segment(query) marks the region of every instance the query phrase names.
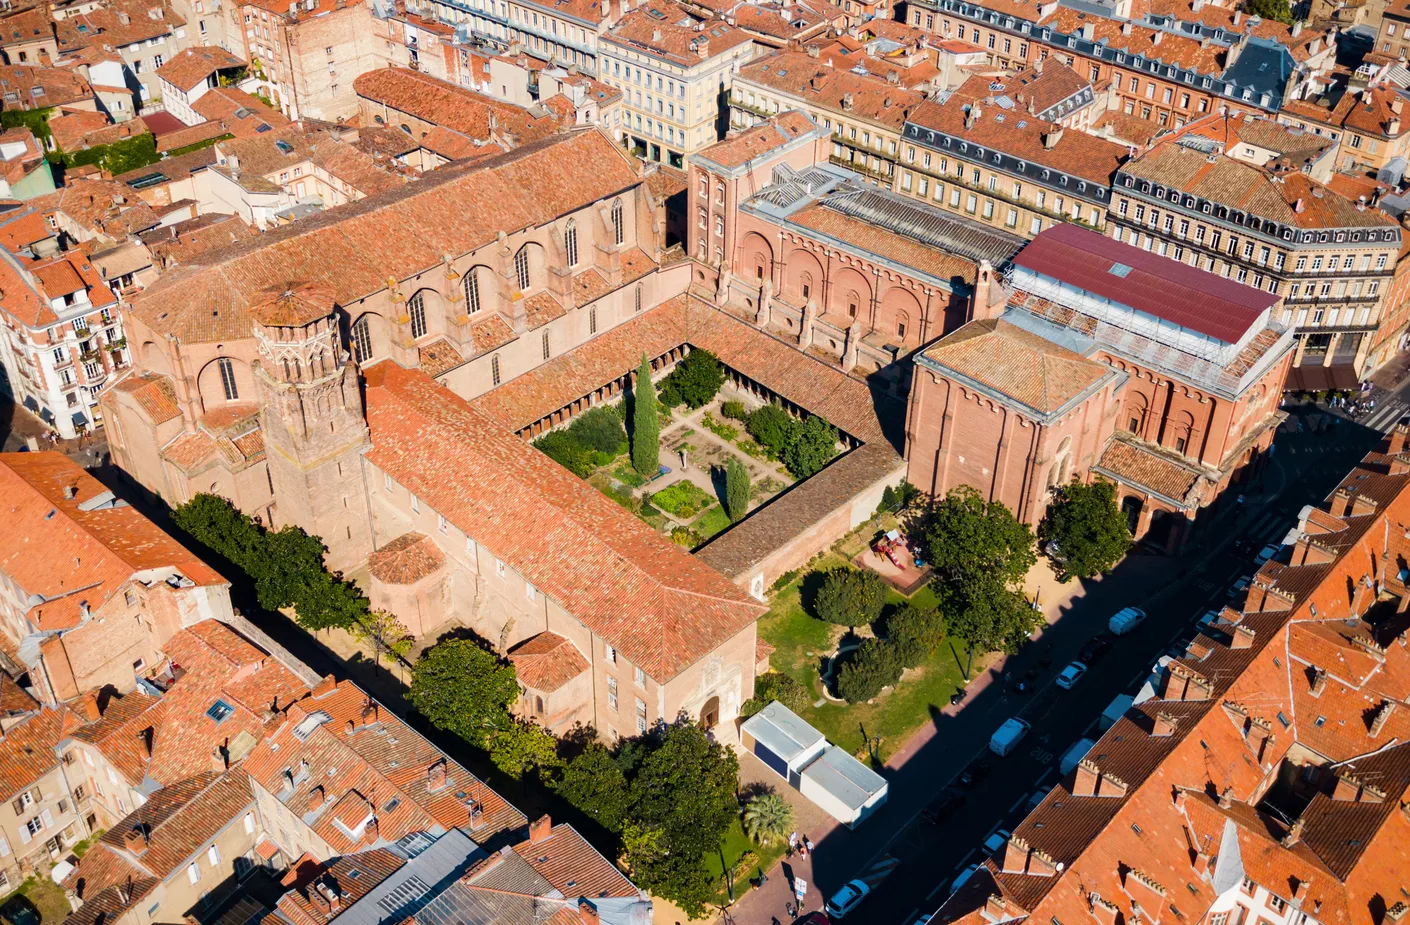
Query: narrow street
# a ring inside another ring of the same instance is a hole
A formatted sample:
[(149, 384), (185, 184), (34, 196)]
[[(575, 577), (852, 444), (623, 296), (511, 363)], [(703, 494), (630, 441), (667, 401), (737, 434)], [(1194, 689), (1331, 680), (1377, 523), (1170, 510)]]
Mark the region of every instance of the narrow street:
[[(1242, 505), (1233, 497), (1198, 527), (1187, 551), (1180, 559), (1132, 554), (1109, 576), (1084, 588), (1063, 614), (1048, 614), (1050, 625), (1037, 642), (988, 673), (988, 683), (1007, 671), (1017, 678), (1040, 660), (1050, 644), (1052, 665), (1040, 675), (1036, 692), (1031, 697), (1003, 691), (1003, 684), (987, 683), (983, 677), (971, 685), (971, 695), (958, 709), (947, 704), (934, 705), (933, 725), (920, 731), (884, 770), (891, 792), (885, 806), (855, 831), (838, 826), (822, 837), (814, 833), (815, 851), (806, 861), (785, 861), (771, 872), (764, 887), (745, 895), (725, 916), (739, 925), (770, 925), (773, 917), (786, 924), (790, 875), (797, 875), (808, 881), (804, 911), (820, 909), (823, 900), (849, 879), (862, 876), (873, 887), (873, 892), (848, 919), (867, 923), (910, 924), (938, 908), (954, 878), (966, 866), (981, 860), (981, 844), (994, 829), (1009, 829), (1026, 814), (1030, 795), (1045, 790), (1057, 781), (1059, 756), (1082, 736), (1099, 737), (1099, 714), (1120, 693), (1133, 693), (1148, 678), (1152, 664), (1168, 650), (1192, 634), (1192, 625), (1207, 610), (1227, 602), (1227, 588), (1242, 575), (1253, 573), (1252, 553), (1265, 543), (1278, 543), (1295, 524), (1302, 506), (1320, 501), (1366, 451), (1374, 446), (1381, 433), (1341, 418), (1332, 426), (1329, 415), (1316, 407), (1290, 408), (1293, 419), (1304, 422), (1298, 433), (1294, 424), (1278, 434), (1277, 448), (1260, 481), (1246, 491)], [(1134, 631), (1120, 638), (1072, 691), (1063, 691), (1050, 682), (1121, 606), (1142, 606), (1150, 617)], [(993, 769), (943, 825), (930, 825), (919, 816), (928, 804), (976, 756)], [(1010, 716), (1021, 715), (1033, 724), (1033, 730), (1014, 754), (998, 759), (986, 750), (989, 737)], [(1377, 402), (1375, 419), (1388, 429), (1410, 405), (1404, 385)], [(1235, 540), (1246, 539), (1253, 552), (1234, 553)]]

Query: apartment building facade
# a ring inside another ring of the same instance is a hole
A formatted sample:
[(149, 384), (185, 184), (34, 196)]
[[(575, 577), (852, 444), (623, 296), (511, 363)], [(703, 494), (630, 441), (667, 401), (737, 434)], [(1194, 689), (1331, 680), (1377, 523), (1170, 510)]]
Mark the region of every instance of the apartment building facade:
[(122, 81), (135, 98), (134, 106), (137, 111), (162, 98), (162, 88), (157, 71), (190, 44), (196, 43), (188, 37), (185, 19), (165, 0), (113, 0), (104, 4), (53, 10), (60, 51), (66, 55), (92, 48), (106, 53), (110, 49), (122, 63)]
[(7, 675), (0, 675), (0, 694), (4, 702), (4, 714), (0, 718), (0, 765), (4, 770), (0, 778), (0, 792), (6, 805), (0, 806), (0, 891), (7, 893), (18, 888), (29, 875), (40, 873), (92, 830), (79, 805), (85, 796), (81, 773), (73, 779), (72, 757), (60, 746), (68, 733), (82, 722), (67, 708), (42, 705)]
[(408, 10), (464, 30), (467, 37), (477, 38), (501, 49), (517, 46), (537, 58), (564, 66), (575, 66), (586, 73), (600, 75), (599, 42), (607, 30), (633, 5), (629, 2), (602, 3), (597, 0), (567, 0), (557, 3), (538, 3), (527, 0), (419, 0), (407, 4)]
[(718, 141), (722, 117), (721, 100), (741, 70), (757, 53), (758, 47), (746, 32), (722, 20), (695, 19), (681, 6), (667, 0), (651, 0), (625, 15), (601, 38), (600, 49), (602, 81), (623, 92), (621, 138), (637, 156), (683, 170), (685, 157)]
[[(1256, 153), (1250, 162), (1238, 143), (1226, 149), (1215, 138), (1222, 130), (1222, 119), (1204, 124), (1208, 131), (1182, 133), (1123, 165), (1113, 188), (1108, 231), (1115, 238), (1278, 295), (1284, 300), (1280, 320), (1295, 327), (1298, 341), (1294, 366), (1326, 366), (1337, 388), (1354, 387), (1366, 370), (1369, 350), (1385, 307), (1401, 246), (1402, 230), (1393, 219), (1378, 210), (1347, 200), (1303, 171), (1297, 157), (1268, 160)], [(1297, 388), (1297, 372), (1289, 385)]]
[(902, 142), (904, 155), (894, 186), (900, 192), (1013, 233), (1031, 237), (1059, 222), (1074, 222), (1099, 231), (1105, 226), (1113, 181), (1128, 152), (1127, 147), (1083, 132), (989, 105), (989, 98), (963, 95), (964, 87), (944, 103), (927, 101), (916, 108), (904, 126)]
[(281, 3), (274, 0), (234, 4), (242, 43), (231, 51), (244, 56), (257, 83), (256, 92), (264, 94), (290, 120), (309, 118), (332, 121), (352, 116), (358, 109), (352, 83), (357, 76), (393, 60), (375, 17), (372, 2), (344, 3), (340, 0), (305, 0), (301, 3)]

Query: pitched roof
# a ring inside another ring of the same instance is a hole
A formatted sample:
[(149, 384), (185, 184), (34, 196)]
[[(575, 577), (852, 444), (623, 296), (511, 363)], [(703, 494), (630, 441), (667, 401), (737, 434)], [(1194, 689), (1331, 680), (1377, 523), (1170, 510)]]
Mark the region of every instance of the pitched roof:
[(383, 361), (367, 370), (367, 416), (373, 444), (367, 458), (514, 569), (652, 677), (664, 683), (753, 622), (762, 609), (733, 584), (458, 397), (449, 393), (423, 372)]
[(402, 585), (413, 584), (438, 570), (445, 562), (445, 555), (430, 537), (423, 533), (409, 532), (392, 540), (370, 555), (368, 561), (369, 570), (373, 577), (385, 583)]
[(58, 763), (55, 747), (80, 721), (67, 709), (45, 707), (6, 729), (0, 744), (0, 799), (7, 800), (21, 790), (29, 787)]
[(923, 351), (921, 357), (926, 365), (934, 364), (961, 374), (1044, 414), (1054, 413), (1110, 376), (1110, 368), (1000, 319), (971, 321)]
[(316, 321), (330, 317), (335, 312), (335, 294), (331, 286), (321, 283), (306, 283), (284, 287), (274, 287), (257, 296), (247, 310), (251, 318), (260, 325), (271, 327), (303, 327)]
[[(322, 281), (332, 286), (338, 304), (348, 304), (386, 287), (388, 278), (403, 279), (443, 262), (445, 254), (462, 255), (496, 239), (497, 234), (542, 224), (575, 208), (632, 187), (640, 181), (635, 165), (599, 130), (585, 129), (541, 141), (479, 164), (451, 165), (430, 173), (418, 183), (363, 199), (266, 233), (246, 243), (203, 254), (168, 273), (133, 299), (132, 312), (157, 334), (174, 334), (184, 342), (211, 342), (250, 337), (251, 321), (244, 308), (259, 291), (298, 282)], [(447, 213), (461, 216), (456, 222), (444, 221)], [(379, 242), (375, 252), (365, 247), (368, 241)]]
[(909, 115), (927, 99), (923, 91), (906, 89), (874, 76), (854, 74), (851, 70), (822, 66), (819, 61), (801, 52), (781, 51), (767, 57), (754, 60), (740, 69), (735, 80), (754, 83), (788, 95), (808, 106), (832, 112), (848, 112), (851, 118), (866, 120), (899, 132)]
[(192, 109), (204, 119), (218, 124), (237, 138), (253, 137), (273, 129), (281, 129), (290, 124), (290, 120), (280, 112), (252, 95), (235, 87), (221, 87), (212, 89), (204, 94), (191, 105)]
[(611, 897), (637, 897), (642, 894), (618, 869), (594, 848), (569, 824), (561, 823), (552, 827), (547, 836), (536, 841), (526, 840), (514, 845), (514, 851), (530, 865), (535, 872), (565, 896), (594, 898)]
[(434, 125), (446, 127), (477, 141), (512, 136), (516, 143), (522, 144), (549, 136), (561, 128), (560, 120), (546, 112), (527, 109), (408, 68), (388, 67), (364, 72), (354, 79), (353, 88), (359, 96)]
[(546, 693), (552, 693), (583, 673), (590, 667), (585, 657), (571, 641), (553, 632), (542, 632), (524, 641), (508, 652), (507, 656), (514, 666), (518, 679), (529, 688)]
[(184, 49), (155, 71), (160, 78), (180, 90), (189, 91), (218, 71), (243, 67), (244, 60), (219, 47), (213, 46), (197, 46)]
[(748, 15), (743, 19), (736, 18), (742, 29), (722, 20), (701, 20), (689, 14), (684, 7), (672, 0), (649, 0), (622, 16), (616, 25), (602, 37), (602, 41), (624, 45), (636, 52), (667, 60), (686, 68), (690, 68), (752, 39), (745, 30), (764, 23), (750, 23)]
[(779, 149), (801, 136), (819, 128), (806, 114), (798, 110), (790, 110), (738, 134), (701, 150), (696, 156), (727, 168), (739, 167), (763, 155)]
[[(137, 572), (153, 569), (172, 569), (199, 585), (224, 585), (226, 580), (126, 503), (108, 504), (112, 493), (63, 454), (53, 452), (0, 454), (0, 508), (8, 508), (7, 529), (0, 532), (0, 570), (30, 597), (28, 618), (41, 629), (59, 629), (77, 625), (84, 619), (83, 604), (95, 611)], [(36, 549), (62, 550), (64, 555), (35, 555)]]
[[(413, 832), (460, 828), (479, 842), (525, 825), (524, 815), (483, 782), (449, 758), (399, 718), (350, 681), (333, 684), (330, 677), (305, 698), (288, 707), (281, 722), (272, 726), (242, 765), (253, 780), (298, 814), (339, 854), (350, 853), (380, 839), (394, 841)], [(446, 772), (443, 784), (430, 771), (442, 766)]]
[(1044, 230), (1014, 258), (1015, 264), (1128, 307), (1228, 343), (1237, 343), (1279, 299), (1278, 295), (1259, 290), (1064, 222)]
[(180, 412), (175, 393), (174, 384), (169, 377), (152, 373), (132, 374), (112, 386), (122, 392), (132, 395), (137, 404), (148, 416), (154, 425), (159, 424), (178, 416)]
[(61, 106), (93, 99), (93, 89), (87, 80), (72, 68), (38, 67), (23, 65), (0, 66), (0, 99), (6, 109), (16, 108), (25, 110)]

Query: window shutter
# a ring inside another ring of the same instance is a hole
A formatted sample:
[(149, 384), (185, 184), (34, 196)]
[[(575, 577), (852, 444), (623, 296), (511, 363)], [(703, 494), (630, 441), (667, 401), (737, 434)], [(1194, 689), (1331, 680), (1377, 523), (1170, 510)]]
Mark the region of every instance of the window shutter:
[(20, 824), (19, 831), (20, 837), (23, 844), (28, 844), (31, 840), (31, 836), (29, 832), (27, 824)]
[(54, 821), (50, 810), (46, 808), (42, 811), (40, 815), (44, 825), (45, 829), (50, 829), (54, 827)]
[(11, 850), (7, 840), (2, 836), (0, 836), (0, 857), (5, 857), (9, 856)]
[(24, 807), (22, 800), (17, 798), (12, 801), (12, 807), (16, 815), (19, 816), (23, 815)]
[(41, 801), (43, 796), (41, 791), (37, 786), (31, 790), (30, 794), (34, 802), (38, 803)]

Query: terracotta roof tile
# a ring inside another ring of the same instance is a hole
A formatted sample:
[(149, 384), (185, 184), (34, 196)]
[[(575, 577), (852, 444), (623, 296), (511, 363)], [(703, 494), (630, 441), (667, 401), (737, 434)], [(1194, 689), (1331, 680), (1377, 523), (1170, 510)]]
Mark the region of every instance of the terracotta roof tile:
[(244, 60), (219, 47), (211, 46), (197, 46), (184, 49), (155, 71), (160, 78), (180, 90), (189, 91), (218, 71), (244, 67)]
[(45, 707), (6, 729), (4, 737), (0, 744), (0, 799), (7, 800), (19, 791), (31, 785), (59, 763), (55, 748), (80, 722), (69, 710)]
[(359, 96), (434, 125), (446, 127), (476, 141), (512, 137), (518, 145), (549, 136), (564, 126), (560, 117), (535, 112), (408, 68), (388, 67), (365, 72), (354, 78), (353, 87)]
[(531, 689), (545, 693), (552, 693), (583, 673), (590, 667), (586, 659), (573, 643), (556, 633), (544, 632), (527, 639), (508, 652), (508, 658), (514, 665), (519, 680)]
[(1183, 504), (1190, 500), (1190, 493), (1198, 486), (1201, 476), (1194, 468), (1181, 465), (1163, 455), (1132, 442), (1115, 440), (1108, 444), (1097, 465), (1100, 470), (1136, 486), (1150, 490), (1163, 497)]
[(923, 92), (892, 85), (884, 79), (854, 74), (849, 70), (824, 67), (803, 52), (781, 51), (767, 57), (753, 61), (741, 68), (735, 80), (767, 87), (801, 101), (805, 105), (833, 112), (843, 111), (846, 106), (852, 118), (869, 121), (899, 133), (907, 119), (927, 99)]
[(369, 570), (373, 577), (387, 584), (410, 585), (433, 573), (445, 564), (445, 555), (430, 537), (422, 533), (409, 532), (394, 539), (371, 554), (368, 560)]
[(558, 891), (567, 897), (586, 897), (590, 899), (606, 897), (637, 897), (642, 895), (623, 874), (585, 840), (571, 825), (561, 823), (553, 827), (548, 837), (538, 841), (524, 841), (514, 846), (514, 850), (541, 876)]

